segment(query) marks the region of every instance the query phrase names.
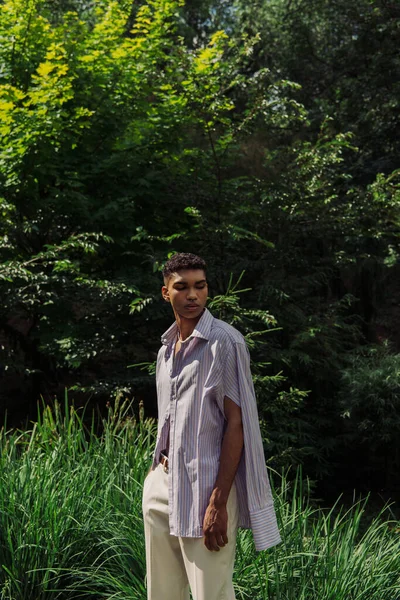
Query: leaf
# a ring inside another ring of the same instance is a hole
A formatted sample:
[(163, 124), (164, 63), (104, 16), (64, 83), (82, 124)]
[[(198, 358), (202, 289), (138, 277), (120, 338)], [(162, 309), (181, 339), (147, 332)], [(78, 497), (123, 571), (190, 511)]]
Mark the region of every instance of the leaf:
[(55, 65), (49, 62), (43, 62), (45, 63), (40, 63), (39, 67), (37, 69), (37, 73), (42, 77), (46, 77), (55, 69)]

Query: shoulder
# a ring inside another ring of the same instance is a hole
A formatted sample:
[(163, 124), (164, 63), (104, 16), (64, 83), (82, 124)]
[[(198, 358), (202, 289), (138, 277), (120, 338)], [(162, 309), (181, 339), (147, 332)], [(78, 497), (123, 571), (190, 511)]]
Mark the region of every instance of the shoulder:
[(157, 355), (157, 362), (161, 362), (160, 361), (163, 357), (165, 354), (167, 346), (163, 344), (159, 349)]
[(210, 342), (212, 343), (217, 342), (221, 345), (227, 348), (231, 347), (235, 345), (242, 345), (246, 346), (246, 342), (244, 336), (235, 328), (231, 325), (221, 320), (214, 317), (213, 320), (210, 332)]

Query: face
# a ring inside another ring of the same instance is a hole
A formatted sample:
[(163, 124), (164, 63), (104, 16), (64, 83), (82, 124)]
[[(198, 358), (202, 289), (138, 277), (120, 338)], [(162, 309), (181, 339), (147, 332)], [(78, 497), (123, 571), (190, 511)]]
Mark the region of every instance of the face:
[(208, 289), (205, 272), (201, 269), (189, 270), (181, 270), (171, 275), (162, 288), (162, 292), (163, 298), (171, 304), (175, 314), (182, 318), (192, 319), (197, 318), (201, 315), (207, 301)]

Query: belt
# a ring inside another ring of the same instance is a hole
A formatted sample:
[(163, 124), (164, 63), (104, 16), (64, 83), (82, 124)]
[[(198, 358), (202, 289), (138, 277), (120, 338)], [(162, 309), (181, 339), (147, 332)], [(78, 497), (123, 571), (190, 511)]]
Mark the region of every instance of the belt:
[(162, 453), (160, 453), (159, 462), (160, 463), (163, 465), (164, 472), (167, 473), (169, 472), (169, 460), (167, 456)]

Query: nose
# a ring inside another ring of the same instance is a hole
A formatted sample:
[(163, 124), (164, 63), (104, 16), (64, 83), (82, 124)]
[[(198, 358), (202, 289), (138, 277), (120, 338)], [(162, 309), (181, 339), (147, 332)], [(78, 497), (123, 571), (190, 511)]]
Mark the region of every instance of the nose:
[(188, 300), (193, 300), (197, 299), (197, 292), (196, 288), (189, 288), (187, 296)]

